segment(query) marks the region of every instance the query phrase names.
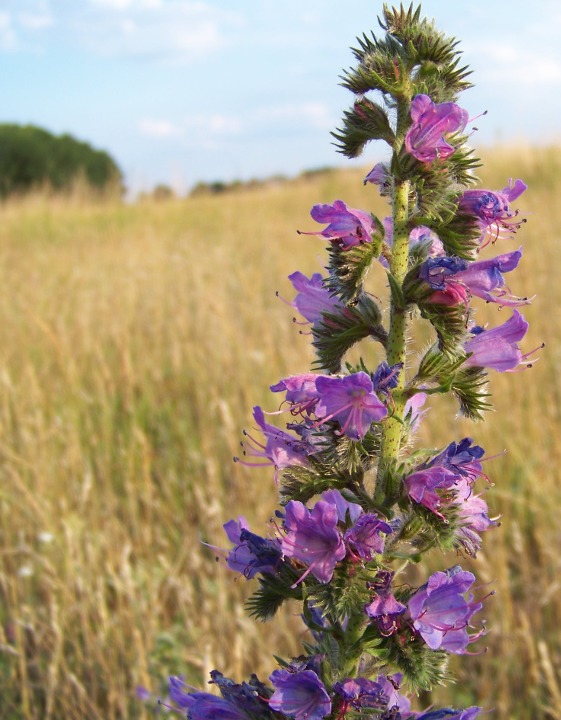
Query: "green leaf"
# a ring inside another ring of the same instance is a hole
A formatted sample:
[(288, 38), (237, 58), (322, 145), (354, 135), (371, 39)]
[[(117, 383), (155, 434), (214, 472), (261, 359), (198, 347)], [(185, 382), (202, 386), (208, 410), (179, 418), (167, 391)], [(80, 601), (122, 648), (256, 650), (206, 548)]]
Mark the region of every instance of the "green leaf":
[(406, 301), (402, 286), (392, 274), (388, 271), (387, 275), (389, 283), (393, 304), (396, 309), (401, 311), (405, 309), (407, 305), (407, 301)]
[(341, 564), (336, 567), (332, 580), (326, 584), (317, 583), (313, 588), (308, 587), (309, 596), (314, 605), (340, 622), (350, 617), (363, 617), (363, 607), (370, 601), (370, 592), (366, 584), (372, 579), (375, 568), (368, 570), (359, 566), (353, 566), (351, 575), (351, 567), (346, 564)]
[(295, 500), (305, 503), (313, 497), (329, 489), (341, 489), (345, 487), (348, 482), (348, 477), (344, 476), (337, 476), (333, 472), (323, 475), (315, 470), (297, 466), (291, 466), (284, 470), (280, 484), (281, 504), (285, 504), (291, 500)]
[(487, 372), (482, 368), (474, 367), (461, 370), (455, 375), (451, 385), (451, 390), (459, 401), (461, 413), (472, 420), (482, 420), (484, 412), (492, 409), (492, 405), (487, 399), (491, 396), (487, 391)]
[(400, 643), (400, 636), (394, 635), (385, 639), (383, 645), (387, 652), (384, 664), (391, 666), (397, 672), (401, 672), (403, 676), (403, 684), (407, 690), (416, 692), (420, 690), (429, 691), (438, 685), (442, 685), (451, 679), (447, 671), (449, 656), (445, 651), (439, 650), (433, 651), (425, 643), (420, 636), (408, 637), (406, 642)]
[(392, 147), (395, 137), (389, 121), (387, 111), (377, 104), (365, 98), (356, 101), (352, 109), (344, 112), (343, 119), (343, 126), (336, 131), (331, 133), (337, 142), (335, 144), (339, 152), (350, 158), (356, 158), (361, 154), (366, 144), (372, 140), (384, 140)]
[(297, 581), (299, 576), (287, 562), (280, 564), (278, 575), (266, 574), (259, 575), (259, 587), (246, 602), (246, 609), (250, 616), (264, 622), (270, 620), (276, 613), (284, 602), (289, 599), (302, 599), (302, 590), (300, 585), (293, 589), (292, 585)]
[(348, 304), (358, 296), (362, 289), (362, 285), (373, 260), (379, 256), (382, 246), (384, 231), (383, 227), (378, 219), (374, 218), (375, 224), (373, 234), (370, 242), (365, 242), (347, 249), (332, 244), (329, 248), (329, 262), (327, 267), (329, 275), (324, 281), (325, 286), (344, 303)]
[(463, 305), (450, 306), (439, 304), (432, 304), (422, 300), (419, 304), (421, 316), (429, 321), (434, 328), (438, 339), (438, 346), (439, 350), (450, 358), (451, 362), (455, 362), (462, 351), (461, 347), (466, 335), (466, 326), (468, 314), (468, 309)]
[(336, 373), (340, 371), (344, 355), (352, 346), (363, 339), (370, 338), (376, 340), (385, 346), (387, 338), (387, 333), (381, 322), (381, 312), (376, 303), (367, 295), (362, 293), (354, 304), (333, 312), (323, 314), (322, 320), (312, 328), (313, 339), (312, 343), (317, 353), (317, 359), (314, 364), (320, 369), (332, 373)]

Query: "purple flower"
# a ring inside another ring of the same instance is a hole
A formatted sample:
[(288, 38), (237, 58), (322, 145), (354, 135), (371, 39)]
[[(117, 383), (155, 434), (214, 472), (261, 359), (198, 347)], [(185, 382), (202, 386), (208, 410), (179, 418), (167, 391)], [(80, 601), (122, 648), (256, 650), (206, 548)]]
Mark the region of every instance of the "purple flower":
[(429, 284), (435, 291), (426, 299), (429, 303), (448, 305), (467, 304), (471, 295), (479, 297), (487, 301), (512, 306), (530, 303), (529, 298), (520, 298), (510, 295), (508, 289), (504, 289), (505, 284), (502, 274), (513, 270), (518, 266), (522, 253), (521, 249), (486, 260), (469, 263), (463, 259), (448, 257), (437, 257), (428, 259), (420, 266), (419, 277)]
[(468, 267), (468, 261), (455, 257), (430, 257), (420, 266), (419, 277), (427, 283), (434, 291), (427, 299), (428, 303), (452, 306), (461, 304), (468, 305), (469, 291), (465, 284), (456, 280), (456, 275)]
[(483, 709), (480, 707), (473, 706), (464, 710), (456, 710), (449, 708), (445, 708), (437, 710), (432, 710), (425, 713), (417, 713), (413, 716), (418, 720), (474, 720)]
[[(394, 621), (390, 619), (394, 616), (401, 615), (407, 609), (406, 606), (399, 602), (391, 592), (377, 594), (364, 608), (366, 614), (370, 617), (377, 619), (383, 618), (384, 622), (384, 626), (387, 627), (387, 621), (390, 620), (393, 625)], [(388, 634), (386, 631), (384, 634)]]
[(384, 549), (384, 535), (390, 534), (393, 530), (387, 523), (382, 521), (378, 516), (370, 513), (366, 513), (361, 515), (350, 529), (345, 534), (345, 540), (352, 553), (360, 558), (367, 560), (373, 559), (374, 555), (382, 553)]
[(320, 398), (316, 408), (316, 415), (323, 423), (334, 418), (341, 426), (341, 433), (354, 440), (359, 440), (368, 432), (372, 423), (381, 421), (387, 414), (387, 408), (379, 399), (374, 391), (374, 387), (371, 379), (367, 373), (361, 371), (341, 378), (337, 377), (319, 376), (316, 382), (316, 387)]
[(349, 707), (358, 710), (363, 708), (387, 711), (397, 710), (402, 714), (408, 714), (410, 710), (410, 703), (408, 699), (397, 692), (401, 679), (401, 674), (395, 674), (389, 678), (380, 674), (375, 681), (364, 678), (347, 679), (334, 685), (334, 691), (344, 699), (344, 712)]
[(502, 372), (512, 371), (526, 360), (530, 354), (523, 355), (518, 345), (519, 341), (523, 339), (528, 329), (528, 323), (518, 311), (514, 310), (512, 315), (505, 323), (489, 330), (479, 327), (473, 327), (470, 332), (472, 336), (464, 344), (464, 349), (470, 356), (464, 361), (464, 367), (480, 367), (493, 369)]
[(418, 392), (406, 401), (404, 408), (404, 419), (408, 420), (410, 427), (412, 433), (416, 431), (420, 423), (428, 411), (422, 409), (428, 397), (427, 393), (422, 392)]
[(308, 466), (307, 456), (313, 448), (305, 442), (265, 422), (263, 411), (259, 406), (255, 406), (253, 410), (254, 418), (265, 438), (265, 444), (260, 443), (247, 433), (244, 433), (248, 441), (242, 444), (245, 454), (262, 459), (262, 463), (250, 463), (235, 456), (234, 461), (251, 466), (261, 465), (265, 466), (270, 465), (275, 467), (276, 473), (283, 468), (296, 465)]
[(379, 162), (372, 169), (365, 177), (363, 181), (364, 185), (370, 183), (378, 185), (380, 192), (382, 195), (388, 191), (392, 182), (392, 177), (389, 172), (389, 168), (386, 164)]
[(481, 476), (485, 477), (480, 460), (484, 454), (484, 450), (481, 446), (473, 445), (471, 438), (466, 437), (458, 443), (454, 442), (450, 443), (445, 449), (431, 460), (428, 464), (429, 467), (437, 465), (445, 467), (455, 472), (469, 480), (472, 484)]
[(390, 390), (397, 387), (399, 378), (399, 373), (403, 367), (403, 363), (398, 363), (390, 367), (386, 361), (382, 361), (371, 375), (374, 390), (377, 392), (386, 393)]
[(444, 136), (454, 133), (463, 131), (468, 121), (468, 113), (457, 105), (451, 102), (436, 104), (426, 95), (421, 94), (414, 97), (411, 106), (411, 117), (413, 122), (405, 137), (405, 146), (408, 152), (421, 162), (428, 163), (432, 162), (438, 158), (445, 159), (454, 153), (455, 148), (445, 141)]
[(405, 489), (411, 498), (417, 503), (421, 504), (442, 519), (444, 518), (440, 511), (442, 504), (442, 495), (454, 487), (459, 477), (458, 474), (445, 467), (438, 466), (426, 467), (420, 469), (405, 477), (404, 482)]
[[(484, 189), (466, 190), (460, 198), (458, 209), (462, 212), (476, 217), (482, 229), (481, 241), (483, 247), (491, 241), (496, 241), (504, 230), (510, 236), (520, 227), (521, 221), (512, 220), (519, 212), (511, 212), (509, 206), (510, 202), (517, 199), (528, 187), (522, 180), (518, 179), (512, 185), (512, 179), (509, 179), (509, 185), (500, 191), (492, 191)], [(490, 238), (485, 242), (486, 235)]]
[(422, 465), (413, 473), (404, 478), (404, 486), (412, 500), (424, 506), (443, 520), (447, 520), (441, 509), (455, 509), (457, 526), (456, 537), (467, 553), (474, 556), (482, 544), (478, 533), (496, 525), (496, 521), (489, 518), (487, 505), (481, 497), (473, 493), (473, 485), (480, 476), (485, 477), (480, 460), (485, 451), (479, 446), (472, 446), (471, 438), (465, 438), (459, 443), (452, 442), (448, 447), (429, 462)]
[(269, 706), (274, 710), (299, 720), (321, 720), (331, 712), (331, 701), (324, 685), (315, 672), (311, 670), (304, 670), (296, 673), (285, 669), (275, 670), (269, 677), (276, 690), (269, 700)]
[(251, 720), (251, 716), (225, 699), (205, 692), (186, 692), (186, 686), (182, 679), (177, 677), (170, 677), (169, 682), (169, 692), (170, 698), (180, 709), (186, 709), (190, 720), (224, 720)]
[(479, 534), (497, 525), (498, 518), (490, 518), (487, 504), (480, 495), (474, 494), (471, 483), (466, 478), (460, 478), (456, 484), (454, 503), (458, 509), (458, 521), (460, 526), (457, 533), (458, 540), (468, 555), (475, 556), (481, 545), (481, 539)]
[[(409, 249), (420, 243), (422, 243), (428, 246), (428, 253), (429, 257), (437, 257), (445, 255), (444, 247), (441, 240), (431, 229), (426, 226), (417, 226), (409, 233)], [(381, 264), (388, 270), (390, 265), (386, 256), (393, 245), (393, 218), (389, 216), (384, 218), (383, 222), (384, 230), (384, 241), (388, 247), (384, 254), (380, 255), (378, 259)]]
[(270, 390), (274, 392), (286, 392), (286, 399), (291, 405), (291, 412), (294, 414), (299, 414), (303, 412), (309, 413), (313, 411), (319, 397), (316, 385), (316, 381), (320, 375), (312, 373), (303, 373), (298, 375), (290, 376), (280, 381), (274, 385), (270, 386)]
[(381, 633), (386, 637), (397, 631), (397, 617), (406, 611), (406, 606), (399, 602), (392, 593), (391, 587), (394, 573), (389, 571), (379, 570), (374, 581), (368, 584), (369, 589), (373, 590), (375, 594), (371, 602), (364, 606), (364, 610), (367, 615), (375, 620)]
[(345, 523), (349, 520), (354, 523), (364, 511), (358, 503), (352, 503), (346, 500), (339, 491), (335, 489), (331, 489), (323, 492), (321, 495), (321, 499), (332, 504), (336, 507), (339, 522)]
[(437, 257), (445, 255), (445, 252), (443, 244), (439, 237), (429, 228), (425, 226), (417, 226), (410, 232), (409, 239), (409, 245), (412, 247), (420, 243), (426, 244), (429, 248), (429, 257)]
[(180, 709), (186, 709), (189, 720), (269, 720), (272, 716), (266, 702), (261, 696), (266, 696), (267, 690), (253, 675), (251, 683), (237, 684), (215, 670), (211, 672), (212, 682), (219, 687), (222, 697), (203, 692), (192, 691), (180, 677), (169, 677), (169, 692), (170, 698)]
[(462, 570), (460, 566), (456, 566), (444, 572), (437, 572), (430, 576), (429, 580), (413, 594), (408, 603), (408, 608), (414, 627), (420, 634), (429, 647), (434, 650), (441, 649), (454, 654), (465, 654), (468, 645), (483, 635), (483, 630), (470, 636), (467, 629), (473, 616), (482, 608), (482, 602), (474, 602), (471, 594), (465, 596), (475, 579), (472, 573)]
[(315, 325), (321, 321), (324, 313), (329, 313), (335, 311), (340, 305), (336, 298), (325, 288), (321, 274), (315, 272), (310, 279), (298, 271), (291, 274), (289, 278), (297, 292), (296, 296), (290, 305), (296, 309), (310, 324)]
[(504, 280), (502, 273), (509, 272), (515, 269), (518, 265), (522, 255), (521, 248), (519, 250), (503, 254), (491, 259), (469, 263), (467, 268), (456, 273), (453, 280), (466, 286), (471, 294), (490, 302), (496, 302), (502, 305), (512, 306), (530, 303), (529, 298), (518, 298), (509, 294), (508, 289), (504, 289)]
[(283, 555), (303, 561), (309, 567), (297, 582), (300, 582), (311, 572), (320, 583), (326, 583), (331, 580), (336, 563), (345, 557), (346, 551), (344, 543), (337, 526), (339, 520), (336, 506), (324, 500), (319, 500), (311, 511), (299, 501), (291, 501), (287, 503), (284, 524), (287, 533), (281, 543)]
[(323, 231), (309, 232), (298, 231), (300, 234), (313, 235), (320, 235), (325, 238), (345, 249), (367, 242), (371, 242), (371, 235), (373, 228), (373, 219), (371, 215), (361, 210), (348, 207), (342, 200), (335, 200), (333, 205), (323, 204), (315, 205), (311, 211), (312, 218), (319, 223), (328, 223), (327, 227)]
[(223, 526), (227, 536), (234, 546), (227, 556), (227, 563), (230, 569), (242, 573), (247, 579), (251, 579), (258, 573), (265, 573), (272, 574), (276, 572), (282, 556), (279, 541), (263, 538), (249, 531), (249, 527), (246, 520), (243, 516), (239, 516), (238, 521), (231, 520)]

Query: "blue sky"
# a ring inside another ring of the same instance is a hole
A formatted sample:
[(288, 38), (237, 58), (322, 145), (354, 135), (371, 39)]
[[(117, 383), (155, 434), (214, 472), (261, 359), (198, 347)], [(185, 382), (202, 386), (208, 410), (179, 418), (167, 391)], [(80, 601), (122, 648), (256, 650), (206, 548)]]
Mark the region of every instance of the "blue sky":
[[(377, 28), (380, 0), (0, 0), (0, 122), (34, 123), (57, 133), (67, 132), (110, 152), (122, 169), (132, 194), (162, 181), (185, 193), (196, 181), (247, 179), (280, 173), (290, 175), (321, 166), (349, 164), (333, 147), (330, 134), (351, 102), (351, 94), (338, 85), (338, 75), (354, 61), (349, 48), (361, 32)], [(488, 109), (488, 115), (477, 120), (476, 144), (561, 141), (561, 4), (556, 0), (424, 0), (423, 10), (442, 30), (460, 39), (465, 61), (471, 66), (476, 87), (463, 95), (461, 103), (473, 117)], [(366, 166), (383, 156), (373, 144), (359, 162)]]

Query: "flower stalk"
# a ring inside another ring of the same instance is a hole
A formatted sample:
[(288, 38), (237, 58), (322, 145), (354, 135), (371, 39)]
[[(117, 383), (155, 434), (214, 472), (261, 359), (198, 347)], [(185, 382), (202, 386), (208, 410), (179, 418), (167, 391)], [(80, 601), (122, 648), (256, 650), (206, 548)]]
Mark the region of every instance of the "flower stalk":
[[(522, 226), (510, 204), (527, 189), (519, 178), (500, 191), (474, 190), (476, 159), (466, 144), (467, 111), (456, 103), (457, 96), (469, 86), (467, 68), (459, 66), (457, 42), (438, 31), (414, 6), (395, 8), (384, 7), (380, 24), (386, 35), (358, 37), (357, 66), (345, 74), (343, 85), (357, 96), (335, 136), (340, 152), (355, 158), (371, 140), (389, 144), (392, 158), (375, 166), (364, 179), (390, 203), (391, 214), (382, 220), (339, 199), (312, 207), (311, 217), (325, 228), (298, 232), (327, 240), (327, 276), (290, 274), (297, 295), (290, 304), (309, 325), (316, 356), (315, 369), (278, 380), (269, 389), (282, 397), (274, 422), (266, 422), (264, 409), (254, 408), (255, 430), (245, 433), (243, 463), (273, 468), (281, 506), (266, 537), (251, 531), (243, 516), (224, 525), (231, 549), (217, 550), (230, 569), (259, 584), (246, 606), (254, 618), (268, 622), (288, 599), (300, 602), (308, 633), (301, 656), (280, 661), (266, 684), (252, 676), (249, 682), (237, 683), (214, 671), (211, 678), (222, 696), (193, 692), (173, 677), (170, 696), (190, 720), (223, 717), (232, 720), (349, 720), (366, 717), (381, 720), (475, 720), (482, 708), (413, 710), (414, 701), (449, 680), (448, 657), (466, 654), (486, 633), (484, 621), (478, 620), (486, 599), (475, 588), (475, 575), (456, 564), (432, 574), (417, 588), (410, 583), (407, 565), (435, 551), (476, 557), (485, 531), (497, 526), (478, 487), (490, 485), (482, 465), (484, 449), (466, 437), (443, 448), (410, 449), (432, 394), (451, 393), (465, 416), (479, 420), (490, 406), (487, 371), (508, 372), (525, 365), (534, 352), (524, 353), (519, 346), (529, 326), (518, 310), (502, 325), (486, 329), (474, 323), (477, 301), (520, 307), (531, 300), (510, 295), (502, 274), (516, 269), (523, 255), (518, 248), (490, 258), (478, 256), (489, 243), (489, 234), (506, 241)], [(380, 303), (364, 289), (365, 274), (375, 262), (387, 269), (389, 320), (386, 328)], [(418, 361), (418, 348), (409, 353), (408, 326), (414, 321), (428, 323), (434, 342)], [(378, 362), (370, 368), (362, 357), (353, 367), (346, 356), (354, 345)], [(289, 418), (281, 428), (278, 415)]]

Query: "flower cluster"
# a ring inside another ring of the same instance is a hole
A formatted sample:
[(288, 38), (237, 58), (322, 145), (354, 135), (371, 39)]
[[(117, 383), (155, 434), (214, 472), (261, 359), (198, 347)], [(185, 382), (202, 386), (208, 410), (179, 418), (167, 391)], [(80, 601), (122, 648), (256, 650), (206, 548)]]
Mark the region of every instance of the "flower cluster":
[[(293, 272), (289, 277), (296, 294), (288, 303), (301, 317), (317, 355), (313, 370), (281, 378), (269, 388), (280, 399), (276, 410), (253, 409), (255, 428), (244, 435), (239, 463), (272, 469), (281, 504), (263, 536), (252, 531), (243, 515), (223, 525), (230, 548), (214, 548), (229, 568), (257, 586), (246, 606), (252, 616), (269, 621), (286, 600), (299, 601), (307, 634), (302, 656), (281, 660), (264, 684), (254, 676), (240, 685), (214, 670), (210, 679), (220, 695), (189, 688), (181, 678), (170, 679), (170, 701), (190, 718), (323, 720), (367, 717), (382, 720), (475, 720), (481, 707), (414, 710), (406, 693), (428, 691), (448, 679), (448, 657), (478, 652), (486, 630), (480, 615), (491, 592), (483, 595), (472, 572), (457, 564), (416, 580), (407, 567), (432, 549), (475, 557), (482, 544), (482, 533), (498, 525), (482, 495), (492, 484), (483, 469), (485, 451), (470, 438), (450, 441), (441, 449), (412, 450), (415, 432), (427, 413), (426, 405), (433, 394), (452, 393), (467, 417), (480, 417), (489, 406), (487, 371), (509, 372), (528, 366), (534, 353), (520, 349), (529, 327), (519, 308), (532, 300), (512, 294), (503, 277), (518, 268), (523, 250), (515, 248), (487, 258), (487, 247), (512, 237), (523, 223), (511, 206), (527, 188), (519, 178), (499, 191), (475, 189), (477, 160), (466, 144), (467, 111), (455, 102), (458, 94), (468, 86), (465, 69), (458, 69), (456, 42), (440, 33), (416, 11), (384, 7), (384, 39), (360, 39), (357, 70), (348, 71), (343, 84), (358, 96), (336, 136), (342, 153), (355, 158), (369, 140), (383, 140), (391, 147), (391, 158), (374, 166), (364, 180), (368, 192), (376, 190), (390, 202), (391, 212), (382, 220), (339, 199), (312, 207), (311, 216), (324, 229), (298, 232), (326, 239), (328, 259), (324, 273)], [(387, 273), (388, 296), (385, 311), (364, 286), (366, 271), (374, 264)], [(474, 322), (479, 302), (514, 308), (506, 321), (488, 328)], [(429, 323), (434, 341), (423, 356), (411, 345), (409, 325), (415, 317)], [(352, 365), (346, 353), (356, 345), (361, 358)], [(380, 105), (365, 95), (379, 91)]]

